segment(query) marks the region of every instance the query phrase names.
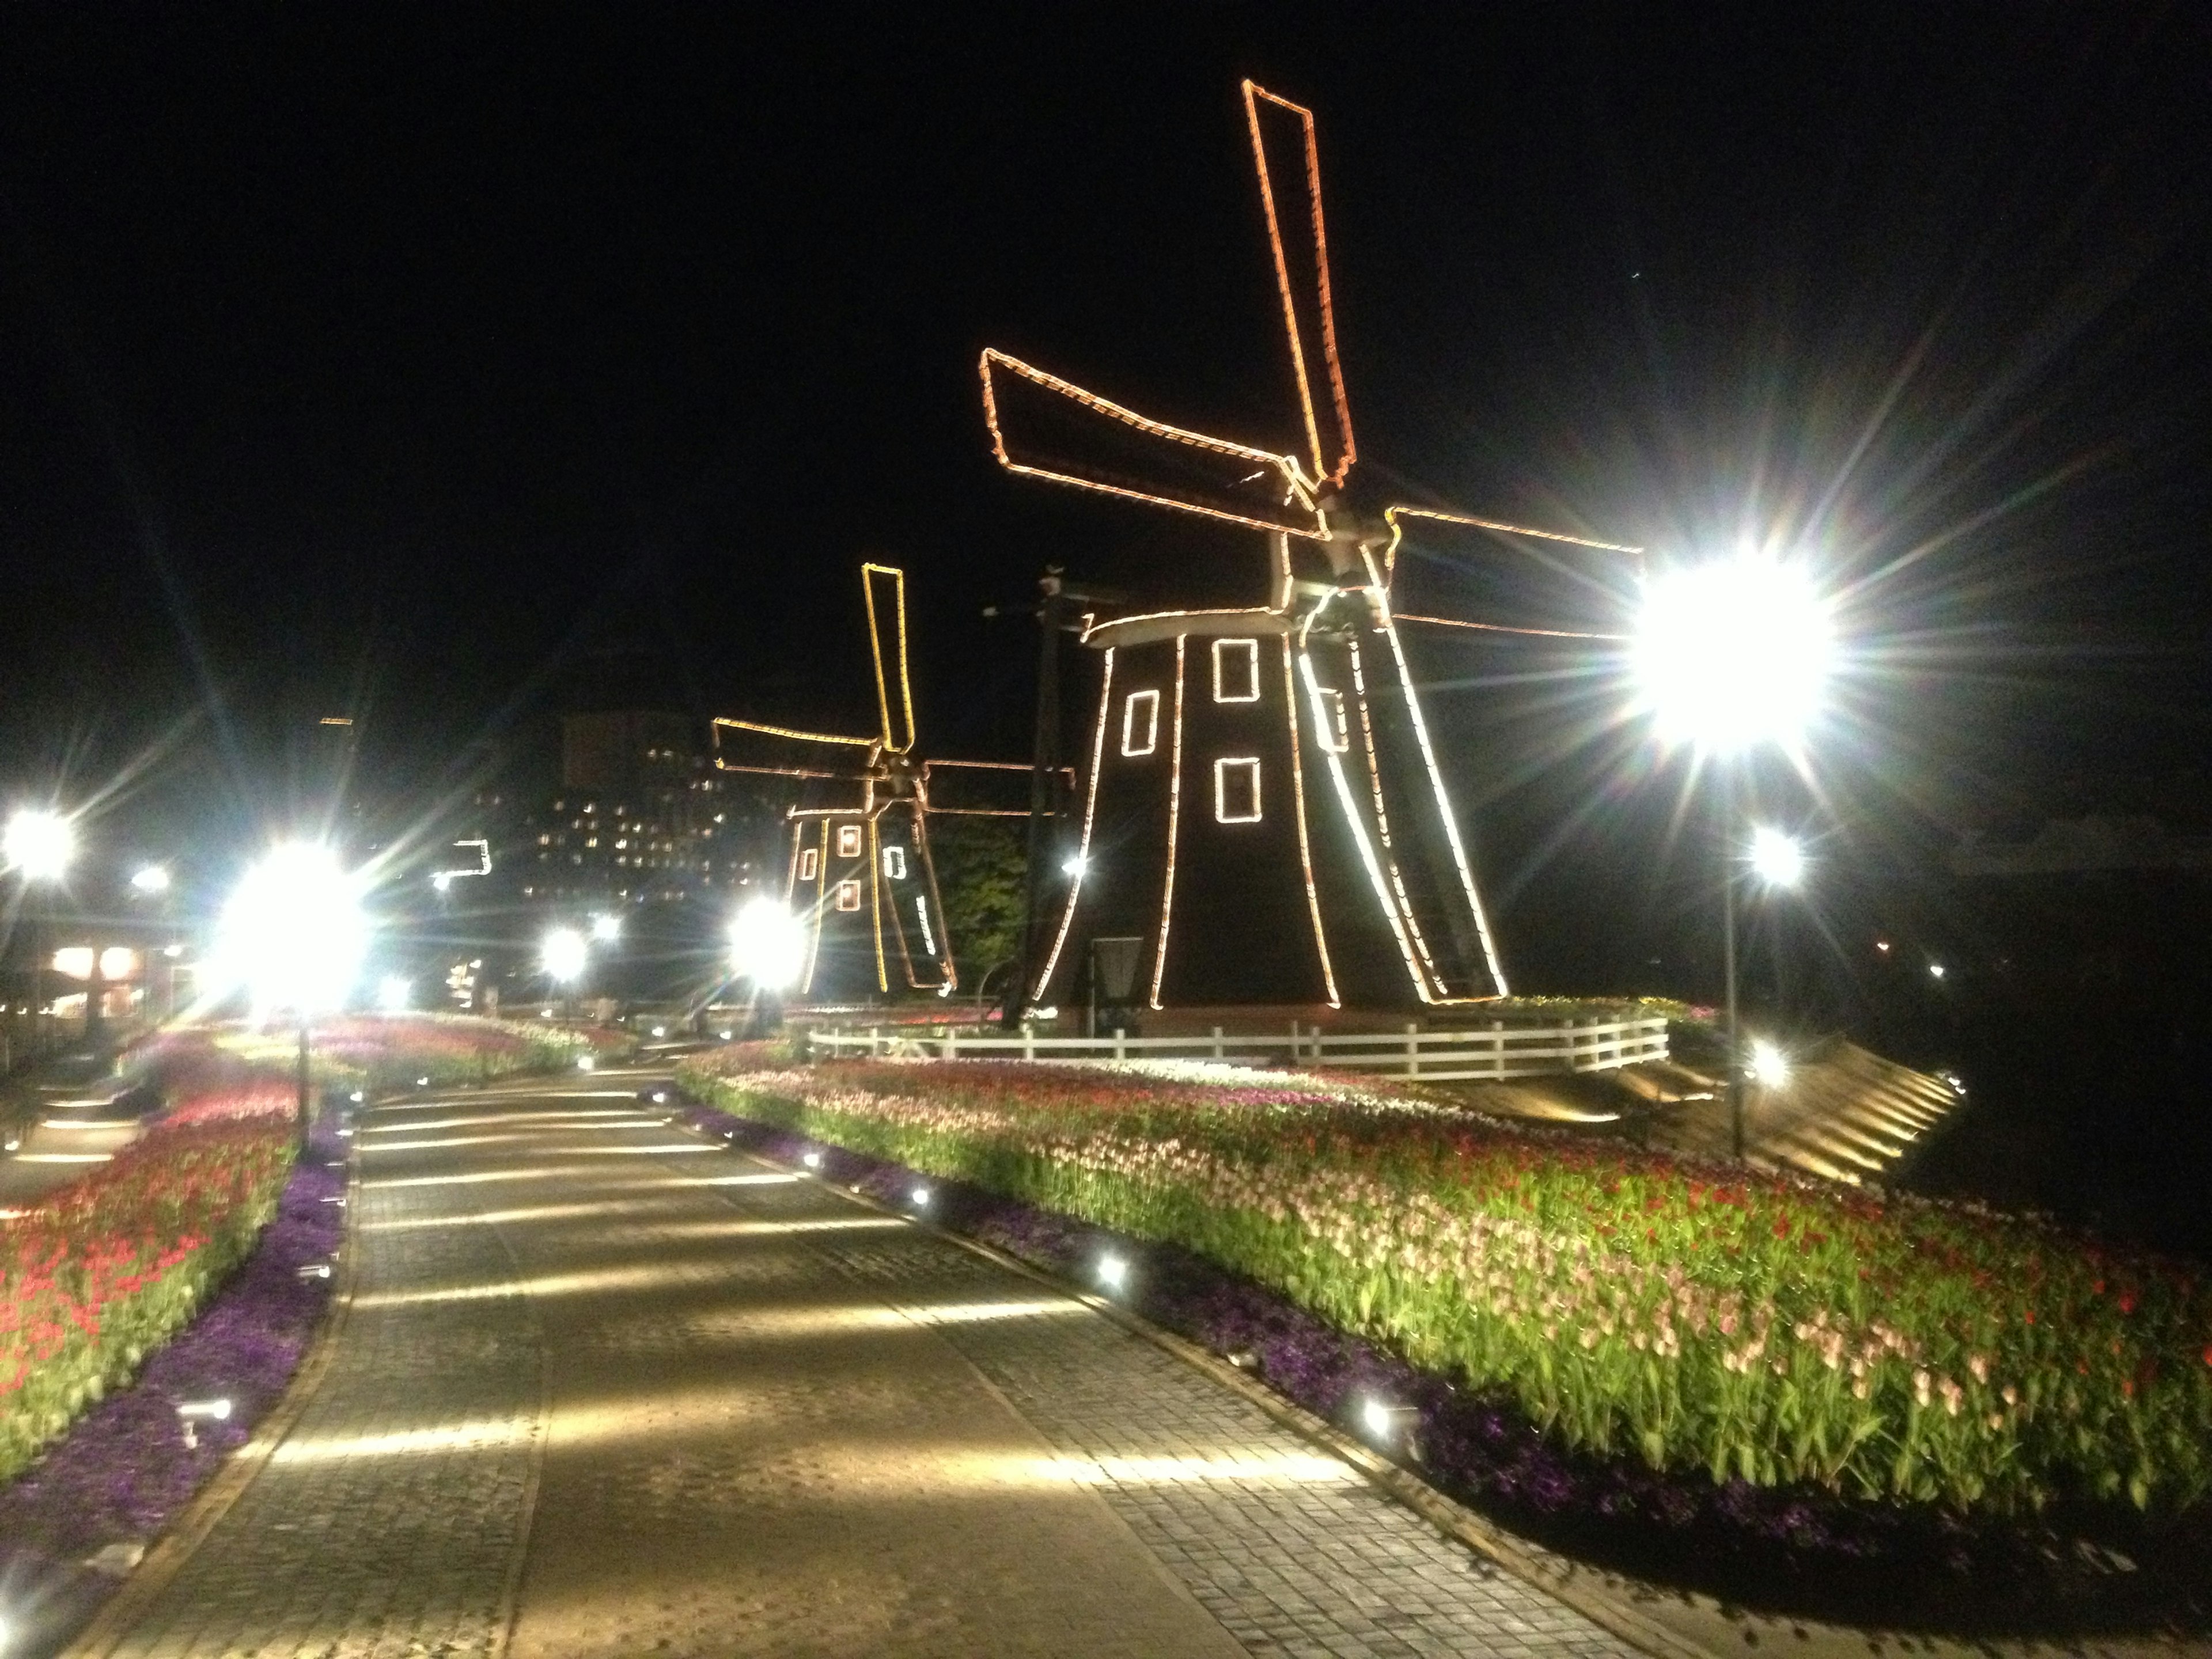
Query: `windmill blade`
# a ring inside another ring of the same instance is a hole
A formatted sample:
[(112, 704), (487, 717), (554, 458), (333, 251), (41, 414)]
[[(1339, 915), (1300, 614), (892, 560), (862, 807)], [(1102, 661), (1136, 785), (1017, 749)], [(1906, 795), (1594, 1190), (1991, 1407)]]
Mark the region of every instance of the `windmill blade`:
[(859, 781), (866, 778), (878, 739), (821, 733), (719, 716), (712, 723), (715, 767), (721, 771), (804, 779)]
[(1323, 541), (1328, 532), (1295, 459), (1201, 434), (1150, 419), (996, 349), (986, 349), (979, 363), (986, 416), (996, 457), (1009, 471), (1267, 531)]
[(1602, 641), (1623, 641), (1632, 628), (1643, 565), (1642, 549), (1431, 508), (1396, 505), (1383, 514), (1394, 533), (1383, 554), (1383, 574), (1395, 621), (1486, 632)]
[[(932, 759), (922, 766), (922, 791), (927, 811), (931, 815), (1028, 817), (1034, 768), (1026, 763)], [(1073, 773), (1063, 768), (1054, 781), (1060, 790), (1073, 789)]]
[(1314, 116), (1310, 111), (1263, 89), (1249, 79), (1242, 82), (1255, 163), (1284, 310), (1291, 358), (1313, 465), (1310, 477), (1330, 490), (1340, 486), (1356, 459), (1356, 448), (1336, 341)]
[[(864, 562), (862, 570), (872, 661), (885, 751), (905, 755), (914, 745), (915, 732), (909, 675), (903, 571), (897, 568)], [(886, 673), (885, 633), (892, 634), (895, 653), (895, 673)]]

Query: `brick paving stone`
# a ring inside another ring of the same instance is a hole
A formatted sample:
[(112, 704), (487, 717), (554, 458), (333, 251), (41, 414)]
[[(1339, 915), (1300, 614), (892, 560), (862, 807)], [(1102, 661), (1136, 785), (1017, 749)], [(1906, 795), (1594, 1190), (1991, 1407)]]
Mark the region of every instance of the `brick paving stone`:
[(501, 1654), (613, 1659), (653, 1656), (1096, 1656), (1097, 1659), (1385, 1659), (1466, 1654), (1598, 1659), (1629, 1651), (1601, 1631), (1448, 1541), (1249, 1403), (1068, 1297), (848, 1198), (664, 1126), (605, 1073), (588, 1090), (501, 1089), (380, 1109), (362, 1126), (357, 1297), (330, 1371), (289, 1440), (112, 1653), (143, 1659), (204, 1654), (326, 1659)]

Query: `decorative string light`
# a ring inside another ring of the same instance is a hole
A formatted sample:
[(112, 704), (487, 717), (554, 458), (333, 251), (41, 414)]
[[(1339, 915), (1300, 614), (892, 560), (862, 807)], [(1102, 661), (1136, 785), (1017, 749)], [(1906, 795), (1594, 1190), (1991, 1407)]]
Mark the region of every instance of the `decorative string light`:
[(1180, 790), (1184, 718), (1186, 648), (1187, 636), (1178, 635), (1176, 641), (1176, 660), (1166, 862), (1155, 966), (1148, 1005), (1156, 1011), (1162, 1007), (1161, 993), (1167, 958), (1175, 883), (1180, 808)]
[(1302, 874), (1316, 951), (1329, 1007), (1341, 1007), (1324, 933), (1312, 864), (1304, 793), (1303, 767), (1290, 638), (1285, 636), (1281, 641), (1285, 714), (1289, 729), (1292, 770), (1292, 794)]

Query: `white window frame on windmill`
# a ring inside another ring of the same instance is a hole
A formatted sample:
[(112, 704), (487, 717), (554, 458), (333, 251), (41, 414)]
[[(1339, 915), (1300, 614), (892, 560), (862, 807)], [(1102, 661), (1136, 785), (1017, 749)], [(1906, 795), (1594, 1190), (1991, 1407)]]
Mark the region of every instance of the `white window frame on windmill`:
[[(1121, 753), (1126, 757), (1143, 757), (1156, 753), (1158, 735), (1160, 694), (1156, 688), (1129, 692), (1124, 702)], [(1137, 720), (1140, 707), (1144, 713), (1143, 738), (1139, 742)]]
[(895, 880), (903, 880), (907, 876), (906, 848), (900, 845), (888, 845), (882, 848), (882, 871), (886, 878)]
[[(1261, 697), (1258, 659), (1259, 643), (1256, 638), (1216, 637), (1212, 642), (1213, 701), (1218, 703), (1257, 703)], [(1231, 691), (1225, 667), (1224, 647), (1238, 647), (1244, 659), (1238, 671), (1243, 689)]]
[(857, 823), (844, 823), (837, 826), (836, 831), (836, 856), (842, 859), (859, 858), (863, 855), (863, 827)]
[(812, 847), (801, 848), (799, 854), (797, 880), (802, 884), (814, 883), (818, 879), (820, 872), (820, 854), (818, 848)]
[(1336, 755), (1346, 754), (1350, 748), (1348, 718), (1343, 693), (1334, 689), (1316, 684), (1314, 689), (1317, 741), (1326, 752)]
[[(1263, 820), (1260, 757), (1218, 757), (1214, 763), (1214, 798), (1216, 822), (1224, 824), (1255, 823)], [(1229, 810), (1227, 778), (1232, 769), (1249, 777), (1249, 812), (1231, 816)]]
[(848, 879), (839, 882), (835, 890), (835, 908), (841, 913), (857, 913), (861, 908), (861, 883), (857, 879)]

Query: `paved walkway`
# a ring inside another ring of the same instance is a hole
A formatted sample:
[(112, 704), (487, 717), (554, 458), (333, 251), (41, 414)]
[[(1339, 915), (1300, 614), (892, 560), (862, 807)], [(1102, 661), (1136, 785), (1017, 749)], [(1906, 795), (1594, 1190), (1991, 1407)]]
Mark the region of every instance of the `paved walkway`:
[(354, 1225), (358, 1291), (332, 1366), (289, 1437), (242, 1497), (120, 1638), (88, 1650), (143, 1659), (211, 1653), (289, 1659), (507, 1653), (588, 1659), (668, 1656), (1554, 1656), (1624, 1654), (1613, 1638), (1447, 1541), (1253, 1407), (1073, 1301), (836, 1193), (701, 1141), (638, 1110), (634, 1080), (603, 1077), (578, 1090), (509, 1087), (404, 1102), (369, 1114), (356, 1139), (363, 1174)]

